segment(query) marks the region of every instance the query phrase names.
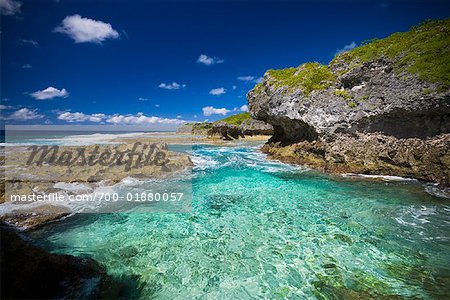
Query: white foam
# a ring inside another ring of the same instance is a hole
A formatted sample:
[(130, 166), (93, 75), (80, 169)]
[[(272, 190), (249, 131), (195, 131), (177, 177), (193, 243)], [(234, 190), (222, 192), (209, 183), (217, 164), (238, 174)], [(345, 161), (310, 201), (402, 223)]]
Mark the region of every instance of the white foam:
[(450, 188), (440, 188), (436, 186), (430, 185), (429, 185), (425, 187), (425, 191), (431, 195), (434, 196), (447, 199), (450, 199)]
[(115, 140), (119, 138), (131, 138), (140, 136), (145, 133), (132, 133), (116, 134), (112, 134), (94, 133), (96, 134), (82, 135), (73, 135), (60, 138), (48, 139), (50, 141), (56, 142), (57, 144), (62, 145), (70, 146), (104, 144), (116, 144)]
[(59, 182), (54, 185), (54, 188), (62, 189), (63, 190), (73, 192), (75, 193), (92, 191), (92, 188), (84, 184), (78, 183), (71, 183)]
[(417, 181), (416, 179), (403, 177), (398, 176), (382, 175), (375, 175), (361, 174), (349, 173), (345, 173), (341, 175), (344, 177), (357, 177), (371, 179), (381, 179), (385, 181)]
[[(201, 170), (216, 169), (226, 167), (245, 167), (258, 170), (264, 172), (272, 173), (289, 172), (296, 172), (308, 170), (302, 166), (289, 164), (274, 160), (267, 160), (267, 155), (260, 152), (257, 152), (258, 146), (243, 146), (241, 147), (219, 147), (203, 148), (198, 151), (193, 150), (192, 160), (195, 166), (194, 169)], [(225, 156), (227, 160), (223, 161)]]
[[(2, 146), (27, 146), (34, 145), (47, 144), (65, 146), (83, 146), (99, 144), (116, 144), (115, 140), (120, 138), (121, 139), (133, 138), (150, 134), (143, 132), (134, 132), (130, 133), (122, 133), (118, 134), (114, 133), (98, 133), (79, 135), (70, 135), (62, 137), (54, 138), (38, 138), (34, 139), (32, 138), (26, 142), (13, 143), (9, 142), (0, 144)], [(151, 133), (156, 135), (159, 133)]]
[(194, 164), (194, 169), (201, 170), (212, 169), (218, 166), (219, 164), (219, 162), (214, 160), (213, 158), (206, 156), (193, 155), (192, 154), (191, 159)]

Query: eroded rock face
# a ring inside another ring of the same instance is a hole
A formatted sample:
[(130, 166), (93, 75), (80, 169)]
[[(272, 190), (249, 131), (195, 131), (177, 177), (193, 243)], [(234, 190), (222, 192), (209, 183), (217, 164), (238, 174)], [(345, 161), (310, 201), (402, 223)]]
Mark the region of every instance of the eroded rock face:
[(229, 140), (237, 139), (244, 136), (240, 127), (223, 122), (219, 122), (214, 124), (212, 128), (208, 131), (208, 136), (222, 138), (220, 139)]
[[(393, 56), (382, 45), (400, 48), (405, 42), (404, 36), (391, 37), (388, 44), (379, 43), (338, 55), (327, 67), (316, 63), (306, 63), (299, 67), (280, 70), (269, 70), (264, 76), (264, 80), (248, 93), (249, 111), (252, 117), (274, 125), (274, 135), (262, 150), (278, 159), (301, 164), (335, 173), (356, 173), (405, 176), (440, 183), (445, 186), (449, 186), (450, 152), (450, 94), (448, 73), (430, 57), (438, 51), (448, 56), (448, 43), (443, 41), (448, 38), (448, 21), (432, 23), (438, 37), (426, 36), (432, 43), (416, 42), (413, 49), (405, 49)], [(414, 28), (413, 34), (424, 38), (422, 34), (429, 31)], [(406, 54), (416, 61), (403, 61)], [(373, 57), (365, 50), (378, 52)], [(434, 42), (435, 48), (426, 48)]]
[(274, 133), (273, 126), (269, 124), (259, 120), (251, 119), (247, 119), (249, 120), (246, 120), (239, 126), (243, 134), (252, 136), (255, 135), (271, 135)]
[[(314, 139), (321, 135), (328, 135), (337, 133), (378, 132), (400, 138), (413, 137), (424, 138), (450, 132), (450, 91), (436, 92), (436, 85), (419, 80), (416, 76), (409, 74), (397, 74), (392, 71), (392, 62), (383, 59), (362, 64), (340, 76), (326, 89), (312, 91), (308, 96), (299, 88), (278, 85), (276, 80), (267, 72), (262, 83), (247, 94), (251, 116), (255, 118), (274, 125), (275, 135), (273, 141), (288, 143)], [(337, 74), (346, 66), (334, 66), (329, 69)]]
[(251, 119), (246, 120), (239, 126), (232, 125), (222, 121), (214, 124), (208, 132), (208, 137), (219, 138), (225, 140), (232, 140), (241, 138), (245, 138), (245, 136), (266, 135), (272, 135), (274, 132), (273, 126), (265, 122), (259, 120)]
[(266, 144), (262, 150), (267, 153), (273, 158), (287, 162), (300, 164), (334, 174), (345, 173), (367, 174), (374, 175), (392, 175), (418, 179), (425, 181), (437, 182), (444, 186), (450, 186), (450, 134), (445, 134), (426, 139), (412, 138), (399, 139), (395, 137), (374, 133), (365, 134), (359, 133), (355, 135), (343, 134), (335, 135), (333, 139), (323, 136), (313, 141), (304, 141), (281, 147), (279, 143)]

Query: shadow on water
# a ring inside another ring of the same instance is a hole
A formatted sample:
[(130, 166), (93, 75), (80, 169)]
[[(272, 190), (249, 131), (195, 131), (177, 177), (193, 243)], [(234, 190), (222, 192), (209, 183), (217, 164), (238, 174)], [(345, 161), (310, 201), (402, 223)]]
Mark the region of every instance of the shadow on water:
[[(50, 236), (54, 233), (69, 231), (78, 228), (87, 228), (92, 224), (96, 222), (103, 222), (105, 227), (112, 224), (123, 224), (127, 221), (129, 217), (127, 213), (104, 214), (79, 213), (65, 219), (51, 224), (30, 232), (29, 233), (32, 243), (45, 249), (51, 252), (64, 252), (63, 248), (55, 248), (51, 241), (43, 237)], [(139, 275), (129, 274), (122, 274), (118, 275), (106, 274), (100, 281), (85, 282), (84, 287), (79, 291), (80, 295), (80, 299), (137, 299), (141, 298), (142, 286)], [(85, 253), (80, 254), (76, 257), (92, 259), (91, 255)], [(101, 266), (106, 269), (107, 266)]]

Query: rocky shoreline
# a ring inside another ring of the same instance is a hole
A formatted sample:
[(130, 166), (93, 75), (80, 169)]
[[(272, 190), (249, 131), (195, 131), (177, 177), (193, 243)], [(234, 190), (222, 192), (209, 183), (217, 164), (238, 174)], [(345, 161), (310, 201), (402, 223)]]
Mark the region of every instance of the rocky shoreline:
[(450, 168), (445, 166), (450, 166), (450, 134), (445, 134), (424, 140), (416, 138), (403, 139), (377, 134), (358, 134), (354, 136), (340, 134), (331, 139), (322, 138), (312, 141), (304, 141), (287, 146), (283, 146), (278, 143), (269, 143), (263, 146), (262, 151), (272, 158), (285, 162), (299, 164), (333, 174), (353, 173), (357, 174), (397, 176), (416, 179), (429, 182), (435, 182), (446, 188), (450, 185)]
[[(188, 155), (169, 151), (166, 143), (159, 142), (146, 138), (136, 138), (123, 141), (118, 140), (116, 144), (103, 144), (84, 146), (69, 146), (28, 148), (21, 146), (13, 147), (9, 146), (5, 148), (4, 187), (0, 203), (0, 220), (22, 230), (31, 230), (53, 221), (66, 217), (73, 213), (72, 207), (68, 201), (53, 201), (57, 199), (66, 199), (72, 195), (90, 195), (98, 188), (104, 188), (111, 187), (128, 177), (140, 180), (157, 179), (166, 179), (193, 166), (193, 164)], [(47, 202), (44, 197), (48, 197)]]

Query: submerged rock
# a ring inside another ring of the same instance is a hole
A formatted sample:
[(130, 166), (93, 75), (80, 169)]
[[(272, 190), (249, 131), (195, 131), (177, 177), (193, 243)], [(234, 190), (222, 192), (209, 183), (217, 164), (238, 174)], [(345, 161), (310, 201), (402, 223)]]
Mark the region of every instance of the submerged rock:
[(94, 298), (97, 293), (101, 282), (106, 279), (106, 274), (103, 268), (93, 260), (85, 258), (79, 258), (69, 255), (64, 255), (52, 254), (41, 248), (35, 246), (21, 238), (11, 227), (1, 224), (1, 259), (2, 263), (1, 272), (1, 299), (71, 299)]
[(53, 221), (58, 220), (71, 214), (71, 210), (67, 207), (60, 205), (42, 204), (38, 206), (28, 205), (14, 205), (15, 207), (4, 213), (0, 215), (0, 220), (8, 224), (18, 228), (22, 230), (28, 230), (35, 229), (43, 225)]
[(334, 172), (346, 172), (407, 176), (449, 185), (450, 153), (449, 139), (450, 127), (450, 71), (449, 66), (450, 20), (429, 22), (406, 33), (399, 33), (338, 55), (326, 66), (315, 63), (307, 63), (295, 68), (280, 70), (269, 70), (264, 76), (264, 80), (248, 93), (249, 110), (252, 117), (274, 125), (274, 135), (263, 149), (279, 159), (291, 161)]

